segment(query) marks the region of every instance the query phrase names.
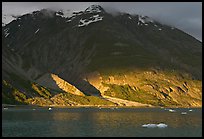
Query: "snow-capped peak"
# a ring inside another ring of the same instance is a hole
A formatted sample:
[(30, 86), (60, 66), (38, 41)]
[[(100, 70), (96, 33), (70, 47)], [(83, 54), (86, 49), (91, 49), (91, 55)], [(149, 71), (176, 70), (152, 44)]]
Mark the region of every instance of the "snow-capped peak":
[(138, 25), (141, 23), (146, 24), (150, 22), (153, 23), (154, 22), (153, 19), (152, 19), (149, 17), (141, 15), (138, 15)]
[(86, 9), (85, 12), (96, 13), (104, 11), (102, 7), (99, 5), (92, 5)]
[(60, 16), (64, 18), (68, 18), (72, 16), (73, 16), (73, 12), (69, 10), (61, 10), (57, 12), (56, 11), (56, 16)]
[(56, 16), (60, 16), (64, 18), (68, 18), (79, 15), (83, 14), (83, 12), (81, 11), (77, 11), (65, 10), (61, 10), (57, 12), (56, 11)]
[(4, 26), (12, 21), (17, 19), (17, 16), (13, 15), (4, 15), (6, 14), (2, 15), (2, 26)]

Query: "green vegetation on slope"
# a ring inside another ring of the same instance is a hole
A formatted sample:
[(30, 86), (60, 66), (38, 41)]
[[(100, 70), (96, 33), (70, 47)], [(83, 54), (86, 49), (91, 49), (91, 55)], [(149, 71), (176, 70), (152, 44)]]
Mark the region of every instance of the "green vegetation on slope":
[(95, 96), (82, 96), (74, 95), (70, 93), (65, 92), (61, 93), (60, 91), (57, 95), (52, 96), (50, 92), (50, 90), (35, 83), (30, 84), (30, 85), (35, 92), (36, 96), (32, 97), (27, 97), (26, 94), (21, 92), (6, 81), (4, 79), (2, 82), (2, 103), (7, 104), (22, 104), (26, 105), (29, 104), (43, 106), (55, 105), (58, 106), (66, 106), (85, 105), (117, 105), (107, 100), (105, 100)]
[(7, 82), (4, 79), (2, 82), (2, 104), (26, 104), (25, 101), (27, 98), (25, 94), (14, 88)]
[(79, 105), (97, 105), (95, 106), (100, 105), (116, 105), (116, 104), (107, 100), (105, 100), (95, 96), (80, 96), (74, 95), (70, 93), (61, 93), (57, 95), (54, 97), (60, 98), (62, 100), (66, 100), (66, 102), (70, 104), (72, 102), (74, 102), (74, 104)]
[(33, 82), (32, 87), (41, 97), (47, 98), (47, 99), (51, 97), (51, 95), (49, 91), (45, 88), (34, 83)]
[(105, 84), (110, 88), (108, 90), (104, 92), (104, 96), (105, 95), (109, 96), (123, 99), (133, 101), (139, 102), (145, 104), (150, 104), (156, 106), (168, 106), (177, 105), (177, 103), (173, 101), (165, 101), (165, 102), (160, 99), (158, 99), (155, 95), (143, 90), (133, 90), (133, 88), (131, 86), (127, 85), (123, 85), (109, 84)]

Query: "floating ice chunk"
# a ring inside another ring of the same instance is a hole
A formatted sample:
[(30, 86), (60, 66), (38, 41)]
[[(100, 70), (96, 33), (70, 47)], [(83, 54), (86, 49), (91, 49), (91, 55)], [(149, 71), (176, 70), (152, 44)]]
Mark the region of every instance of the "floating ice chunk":
[(146, 124), (142, 125), (142, 127), (149, 128), (154, 128), (158, 127), (159, 128), (165, 128), (169, 125), (167, 125), (163, 123), (158, 123), (160, 124)]
[(48, 108), (48, 110), (52, 110), (52, 108)]
[(191, 109), (188, 111), (192, 112), (194, 110)]
[(187, 112), (181, 112), (182, 116), (183, 115), (187, 114)]
[(166, 128), (168, 125), (161, 123), (156, 125), (158, 126), (156, 127), (161, 128)]
[(150, 128), (154, 128), (158, 126), (155, 124), (145, 124), (141, 126), (143, 127)]
[(175, 110), (171, 109), (168, 110), (171, 112), (177, 112)]
[(5, 110), (9, 109), (5, 107), (6, 108), (2, 108)]

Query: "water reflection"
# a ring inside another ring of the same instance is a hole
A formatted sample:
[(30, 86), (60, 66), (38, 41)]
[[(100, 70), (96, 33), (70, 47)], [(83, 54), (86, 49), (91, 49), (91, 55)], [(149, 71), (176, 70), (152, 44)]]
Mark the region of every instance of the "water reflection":
[[(170, 135), (173, 133), (178, 132), (177, 135), (186, 135), (190, 134), (189, 131), (193, 133), (193, 136), (197, 134), (201, 135), (202, 125), (202, 117), (201, 110), (194, 110), (193, 112), (189, 112), (185, 115), (181, 115), (181, 110), (173, 113), (159, 109), (134, 109), (119, 109), (115, 110), (105, 109), (101, 110), (97, 109), (76, 109), (53, 109), (51, 112), (46, 109), (26, 110), (17, 110), (3, 111), (2, 118), (2, 134), (5, 136), (70, 136), (149, 136), (153, 135), (164, 136)], [(164, 123), (168, 125), (168, 128), (162, 130), (156, 129), (146, 129), (142, 128), (142, 124), (147, 124), (152, 123), (156, 124), (160, 123)]]

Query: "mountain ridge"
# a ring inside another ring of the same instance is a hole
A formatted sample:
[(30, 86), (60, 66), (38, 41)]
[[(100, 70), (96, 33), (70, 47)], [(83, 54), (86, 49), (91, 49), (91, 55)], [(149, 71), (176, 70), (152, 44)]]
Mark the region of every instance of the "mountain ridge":
[[(63, 80), (79, 90), (81, 93), (85, 94), (84, 99), (88, 96), (101, 97), (101, 92), (111, 97), (115, 96), (119, 98), (153, 105), (172, 106), (201, 106), (201, 94), (202, 70), (202, 50), (201, 43), (189, 35), (180, 30), (160, 23), (152, 20), (148, 17), (139, 15), (121, 14), (117, 16), (113, 16), (105, 11), (103, 8), (95, 5), (88, 7), (85, 11), (75, 12), (70, 18), (61, 11), (51, 11), (44, 9), (40, 11), (36, 11), (19, 17), (2, 28), (2, 48), (3, 52), (2, 59), (3, 63), (2, 70), (4, 84), (1, 85), (7, 90), (2, 93), (6, 95), (9, 88), (15, 100), (16, 94), (16, 90), (24, 90), (20, 96), (27, 95), (32, 98), (32, 95), (47, 99), (43, 105), (49, 100), (49, 104), (54, 103), (50, 99), (55, 96), (60, 96), (62, 100), (71, 96), (63, 95), (71, 91), (64, 92), (62, 96), (58, 94), (56, 88), (49, 88), (49, 83), (53, 82), (44, 75), (50, 75), (55, 74), (61, 80)], [(145, 84), (151, 84), (153, 87), (141, 87), (144, 85), (137, 85), (139, 79)], [(39, 78), (48, 80), (47, 85), (39, 82)], [(128, 76), (136, 84), (131, 84), (124, 76)], [(92, 74), (96, 76), (94, 82), (89, 79)], [(163, 81), (162, 77), (168, 78), (173, 82)], [(192, 85), (186, 88), (183, 82), (187, 82)], [(8, 81), (12, 84), (14, 91), (8, 86)], [(144, 76), (146, 72), (155, 73), (148, 76)], [(24, 74), (21, 81), (18, 78)], [(198, 92), (193, 96), (193, 91)], [(9, 60), (11, 58), (15, 59), (16, 61)], [(127, 75), (132, 74), (134, 78)], [(32, 103), (30, 98), (28, 104)], [(37, 87), (32, 86), (37, 83)], [(60, 88), (66, 88), (66, 84), (64, 86)], [(11, 64), (15, 69), (11, 68)], [(117, 76), (118, 80), (114, 80)], [(154, 80), (150, 78), (154, 76)], [(20, 83), (16, 83), (17, 79)], [(189, 103), (184, 102), (189, 100)], [(98, 87), (97, 82), (100, 84)]]

